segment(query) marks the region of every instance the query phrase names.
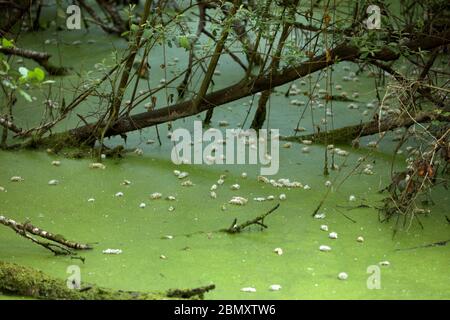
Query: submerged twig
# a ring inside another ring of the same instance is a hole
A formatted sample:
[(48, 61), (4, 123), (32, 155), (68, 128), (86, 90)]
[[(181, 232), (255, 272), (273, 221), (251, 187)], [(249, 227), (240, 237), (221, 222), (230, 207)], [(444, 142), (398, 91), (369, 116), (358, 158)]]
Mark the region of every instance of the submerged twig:
[(450, 238), (449, 240), (440, 241), (423, 245), (414, 247), (406, 248), (395, 249), (395, 251), (404, 251), (417, 249), (424, 248), (435, 247), (440, 246), (444, 246), (448, 243), (450, 242)]
[(271, 209), (267, 212), (255, 218), (238, 225), (237, 223), (237, 219), (234, 219), (233, 223), (232, 224), (228, 229), (224, 229), (220, 230), (220, 231), (232, 234), (238, 233), (242, 231), (244, 229), (250, 226), (255, 224), (260, 226), (264, 228), (268, 228), (268, 226), (264, 224), (264, 220), (268, 215), (272, 213), (277, 209), (279, 208), (280, 204), (277, 204), (276, 206)]

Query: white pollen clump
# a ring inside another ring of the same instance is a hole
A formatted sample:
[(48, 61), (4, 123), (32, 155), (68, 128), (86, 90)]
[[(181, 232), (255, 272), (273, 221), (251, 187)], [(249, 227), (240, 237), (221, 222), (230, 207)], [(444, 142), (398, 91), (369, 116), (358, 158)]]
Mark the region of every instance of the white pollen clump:
[(278, 255), (282, 255), (283, 253), (283, 252), (282, 248), (275, 248), (273, 251)]
[(178, 174), (178, 179), (182, 179), (186, 178), (189, 174), (190, 173), (184, 172), (180, 172), (179, 176)]
[(242, 206), (245, 205), (248, 201), (248, 199), (241, 197), (238, 196), (234, 196), (229, 202), (229, 204), (238, 205)]
[(122, 250), (120, 249), (106, 249), (101, 252), (104, 254), (121, 254), (122, 252)]
[(100, 163), (91, 163), (89, 166), (89, 168), (94, 169), (104, 169), (102, 170), (106, 169), (106, 166), (104, 164)]
[(316, 213), (314, 216), (315, 219), (324, 219), (326, 216), (326, 214), (324, 213)]
[(337, 233), (336, 232), (333, 232), (329, 233), (329, 238), (332, 239), (337, 239), (338, 237)]
[(278, 291), (282, 288), (281, 285), (275, 284), (271, 285), (269, 287), (270, 292), (271, 291)]
[(158, 192), (155, 192), (151, 194), (150, 197), (150, 198), (154, 200), (159, 199), (162, 197), (162, 194)]
[(344, 272), (342, 272), (338, 274), (338, 279), (341, 280), (347, 280), (348, 278), (348, 274)]

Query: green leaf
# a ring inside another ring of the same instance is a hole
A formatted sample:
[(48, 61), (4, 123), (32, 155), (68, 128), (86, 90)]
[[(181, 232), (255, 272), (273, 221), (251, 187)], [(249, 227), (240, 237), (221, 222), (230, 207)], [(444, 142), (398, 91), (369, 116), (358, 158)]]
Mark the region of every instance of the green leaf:
[(22, 95), (28, 102), (32, 102), (32, 99), (30, 95), (24, 91), (20, 89), (19, 91), (20, 95)]
[(45, 74), (43, 70), (37, 67), (36, 67), (33, 72), (34, 73), (34, 77), (38, 82), (42, 82), (45, 78)]
[(187, 50), (191, 49), (190, 48), (190, 42), (187, 36), (181, 36), (178, 38), (179, 46)]
[(1, 46), (4, 48), (9, 48), (14, 47), (13, 40), (9, 40), (5, 38), (2, 38), (1, 41)]

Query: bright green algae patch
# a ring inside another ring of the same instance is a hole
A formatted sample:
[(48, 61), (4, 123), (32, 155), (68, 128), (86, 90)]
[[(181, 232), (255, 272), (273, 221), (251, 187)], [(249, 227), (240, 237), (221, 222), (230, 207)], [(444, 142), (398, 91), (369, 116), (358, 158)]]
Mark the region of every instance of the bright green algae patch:
[[(392, 223), (379, 223), (377, 211), (371, 208), (361, 208), (348, 211), (336, 205), (347, 206), (349, 193), (357, 197), (356, 205), (362, 202), (376, 206), (381, 196), (375, 194), (380, 185), (380, 176), (354, 176), (329, 196), (323, 208), (326, 219), (313, 219), (311, 215), (325, 192), (323, 176), (319, 174), (321, 165), (314, 161), (314, 154), (322, 154), (322, 147), (313, 147), (310, 156), (301, 156), (302, 164), (283, 169), (278, 177), (289, 177), (311, 186), (312, 190), (294, 189), (278, 189), (256, 181), (257, 172), (250, 171), (247, 180), (239, 177), (244, 168), (230, 168), (225, 185), (217, 189), (218, 199), (209, 198), (209, 187), (225, 172), (222, 167), (188, 166), (181, 169), (189, 171), (194, 187), (182, 187), (172, 171), (178, 168), (168, 161), (132, 156), (120, 161), (106, 160), (106, 170), (89, 169), (89, 160), (72, 160), (61, 158), (61, 167), (50, 165), (57, 158), (40, 152), (0, 152), (0, 184), (8, 190), (0, 194), (1, 214), (22, 222), (29, 219), (32, 223), (50, 231), (63, 234), (69, 239), (95, 244), (95, 250), (79, 253), (86, 258), (86, 264), (64, 257), (57, 257), (5, 228), (0, 229), (0, 260), (40, 269), (52, 276), (63, 279), (70, 275), (65, 272), (69, 265), (78, 264), (81, 269), (82, 282), (94, 283), (102, 287), (145, 292), (216, 284), (216, 290), (206, 294), (206, 298), (271, 299), (336, 298), (401, 298), (449, 298), (449, 246), (402, 251), (394, 250), (444, 240), (449, 236), (449, 225), (443, 224), (448, 196), (444, 190), (434, 197), (444, 199), (433, 208), (433, 214), (422, 218), (424, 231), (415, 222), (392, 239)], [(240, 222), (264, 213), (276, 203), (252, 201), (254, 197), (285, 193), (287, 197), (278, 210), (265, 220), (269, 228), (262, 232), (256, 227), (237, 235), (209, 232), (228, 227), (236, 216)], [(367, 289), (368, 267), (387, 260), (391, 266), (381, 267), (381, 290)], [(249, 203), (241, 208), (228, 205), (226, 212), (220, 209), (234, 194), (249, 197)], [(340, 236), (336, 240), (328, 239), (328, 233), (319, 229), (323, 223)], [(120, 248), (124, 252), (119, 255), (105, 255), (100, 252), (108, 248)], [(299, 153), (299, 145), (281, 152), (286, 158)], [(387, 160), (378, 159), (374, 167), (375, 173), (388, 164)], [(18, 183), (8, 182), (12, 175), (21, 175), (26, 180)], [(149, 194), (161, 191), (164, 199), (150, 200)], [(345, 282), (337, 279), (338, 272), (348, 272), (349, 278)], [(239, 289), (250, 286), (257, 288), (257, 293), (244, 293)], [(271, 284), (280, 284), (283, 288), (277, 292), (268, 291)], [(330, 245), (331, 252), (319, 252), (319, 245)], [(240, 183), (240, 191), (229, 190), (232, 183)], [(52, 179), (59, 179), (59, 185), (50, 187), (47, 183)], [(272, 251), (279, 247), (283, 249), (281, 257)], [(176, 201), (164, 200), (167, 195), (175, 195)], [(122, 185), (124, 178), (132, 182), (129, 186)], [(364, 236), (363, 244), (356, 241), (358, 236)], [(138, 208), (141, 202), (148, 204), (145, 209)], [(115, 197), (116, 192), (124, 192), (124, 197)], [(174, 239), (165, 239), (165, 235), (172, 235)], [(171, 206), (176, 209), (171, 212), (167, 209)], [(357, 222), (350, 221), (341, 212)], [(96, 202), (87, 202), (92, 197)]]

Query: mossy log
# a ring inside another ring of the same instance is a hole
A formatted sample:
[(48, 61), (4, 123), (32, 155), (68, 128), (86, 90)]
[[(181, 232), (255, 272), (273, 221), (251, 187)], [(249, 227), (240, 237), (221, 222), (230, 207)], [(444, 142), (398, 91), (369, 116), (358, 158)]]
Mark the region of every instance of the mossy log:
[[(40, 299), (59, 300), (148, 300), (171, 299), (181, 298), (198, 299), (202, 299), (205, 292), (214, 289), (214, 285), (199, 288), (183, 290), (177, 289), (168, 290), (167, 292), (139, 292), (116, 290), (106, 288), (102, 288), (95, 285), (86, 284), (80, 289), (70, 289), (64, 280), (55, 278), (33, 268), (21, 266), (13, 263), (3, 262), (0, 261), (0, 292), (7, 295), (24, 296)], [(175, 294), (180, 292), (180, 295)]]

